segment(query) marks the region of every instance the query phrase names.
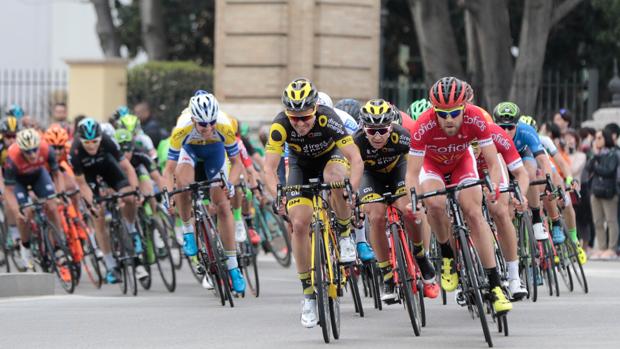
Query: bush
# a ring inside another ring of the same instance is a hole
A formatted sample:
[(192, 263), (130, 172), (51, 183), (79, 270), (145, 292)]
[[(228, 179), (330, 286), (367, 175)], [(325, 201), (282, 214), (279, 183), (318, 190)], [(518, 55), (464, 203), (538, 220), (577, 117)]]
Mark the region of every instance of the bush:
[(212, 68), (207, 68), (200, 66), (193, 62), (178, 61), (174, 62), (160, 61), (153, 61), (131, 68), (128, 72), (127, 101), (130, 108), (142, 101), (149, 102), (153, 113), (164, 127), (169, 129), (173, 127), (182, 110), (187, 106), (189, 99), (197, 89), (212, 91), (213, 83)]

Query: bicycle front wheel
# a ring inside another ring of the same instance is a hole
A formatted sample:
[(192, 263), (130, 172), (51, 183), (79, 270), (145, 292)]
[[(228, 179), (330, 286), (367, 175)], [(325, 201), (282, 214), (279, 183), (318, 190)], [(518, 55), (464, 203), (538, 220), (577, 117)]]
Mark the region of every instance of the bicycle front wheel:
[(331, 329), (328, 300), (328, 285), (326, 265), (325, 249), (322, 237), (322, 233), (319, 223), (315, 222), (313, 226), (313, 238), (314, 242), (313, 246), (314, 250), (314, 261), (313, 265), (314, 281), (316, 294), (319, 319), (319, 323), (321, 327), (323, 336), (325, 343), (329, 343), (331, 339)]
[(72, 260), (72, 256), (69, 251), (60, 229), (48, 221), (46, 229), (42, 231), (48, 254), (49, 260), (52, 261), (51, 266), (53, 271), (56, 275), (62, 287), (67, 293), (72, 294), (74, 291), (76, 283), (75, 274), (74, 270), (75, 266)]
[(167, 228), (156, 219), (151, 217), (150, 221), (150, 225), (153, 244), (153, 251), (158, 270), (166, 289), (170, 292), (174, 292), (176, 287), (176, 275), (175, 268), (169, 244)]
[(282, 267), (289, 267), (291, 264), (291, 251), (292, 251), (290, 239), (286, 226), (282, 218), (276, 215), (268, 209), (261, 210), (268, 233), (266, 234), (268, 247), (276, 260)]
[(405, 307), (408, 313), (415, 336), (420, 336), (422, 324), (421, 308), (419, 303), (419, 299), (413, 294), (415, 276), (410, 275), (409, 271), (413, 266), (408, 265), (406, 255), (405, 249), (401, 240), (398, 227), (393, 224), (390, 228), (394, 241), (394, 249), (396, 256), (397, 265), (395, 269), (399, 280), (399, 288), (402, 295), (405, 302)]

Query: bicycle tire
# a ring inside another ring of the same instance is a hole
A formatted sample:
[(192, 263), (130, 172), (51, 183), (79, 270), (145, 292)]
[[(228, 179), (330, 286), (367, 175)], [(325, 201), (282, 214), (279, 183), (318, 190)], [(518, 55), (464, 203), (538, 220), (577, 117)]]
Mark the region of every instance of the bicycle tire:
[(118, 230), (117, 231), (118, 236), (121, 243), (122, 254), (121, 263), (123, 266), (122, 270), (124, 274), (123, 279), (127, 285), (131, 295), (136, 296), (138, 292), (136, 272), (135, 270), (136, 266), (135, 250), (133, 244), (130, 234), (125, 225), (121, 222), (116, 225)]
[(528, 294), (527, 298), (532, 300), (535, 303), (537, 299), (537, 277), (539, 269), (537, 261), (538, 254), (537, 249), (537, 244), (533, 232), (533, 228), (529, 212), (524, 212), (520, 217), (518, 221), (518, 235), (519, 240), (518, 244), (519, 248), (520, 274), (521, 280), (524, 280)]
[(460, 243), (460, 249), (459, 253), (462, 255), (465, 268), (461, 270), (465, 270), (464, 278), (468, 281), (470, 288), (470, 292), (472, 292), (475, 304), (485, 339), (489, 347), (493, 346), (491, 335), (486, 317), (480, 284), (478, 278), (478, 274), (474, 268), (474, 263), (470, 248), (471, 247), (463, 229), (459, 229), (458, 236)]
[(184, 257), (183, 259), (182, 247), (176, 239), (175, 232), (175, 227), (174, 222), (166, 213), (159, 209), (158, 217), (163, 227), (167, 231), (167, 236), (166, 240), (171, 256), (173, 263), (173, 265), (176, 270), (180, 270), (182, 266)]
[(0, 251), (2, 255), (0, 259), (5, 268), (7, 273), (10, 273), (9, 253), (9, 249), (7, 245), (8, 237), (8, 228), (6, 223), (6, 219), (4, 206), (0, 203)]
[(421, 320), (422, 327), (426, 327), (426, 311), (424, 299), (425, 298), (424, 293), (424, 284), (422, 280), (418, 280), (418, 296), (419, 300), (418, 301), (420, 306), (422, 319)]
[(225, 256), (223, 247), (218, 235), (213, 234), (208, 232), (209, 237), (213, 243), (212, 246), (221, 284), (222, 284), (222, 290), (231, 308), (234, 307), (233, 295), (231, 287), (231, 282), (226, 264), (227, 257)]
[(396, 260), (397, 264), (395, 268), (395, 272), (398, 273), (399, 283), (399, 290), (401, 294), (401, 299), (404, 299), (406, 308), (415, 336), (420, 336), (421, 332), (421, 325), (422, 321), (420, 311), (415, 298), (418, 298), (412, 293), (413, 286), (411, 278), (415, 278), (415, 276), (409, 275), (408, 269), (408, 265), (406, 261), (405, 251), (402, 240), (400, 240), (399, 229), (396, 225), (389, 226), (394, 240), (394, 251), (396, 255)]
[[(221, 278), (217, 256), (214, 252), (213, 242), (207, 228), (207, 226), (204, 220), (201, 221), (196, 224), (196, 232), (199, 245), (198, 256), (200, 262), (205, 270), (205, 275), (208, 275), (214, 287), (214, 292), (219, 299), (222, 306), (225, 306), (227, 300), (227, 296), (223, 287), (224, 282)], [(190, 268), (194, 271), (194, 267), (190, 257), (187, 257)], [(198, 272), (194, 275), (198, 278)], [(200, 280), (202, 283), (202, 276)]]
[(349, 276), (347, 280), (350, 288), (355, 308), (355, 312), (361, 316), (359, 317), (364, 317), (364, 311), (359, 288), (358, 283), (358, 272), (356, 266), (351, 266), (347, 268)]
[(556, 297), (560, 296), (558, 280), (556, 270), (555, 256), (553, 252), (553, 248), (551, 246), (552, 243), (550, 238), (545, 240), (543, 244), (544, 245), (545, 253), (549, 266), (548, 271), (547, 269), (548, 275), (549, 286), (550, 292), (550, 296), (553, 296), (553, 292), (554, 288)]
[(271, 252), (278, 263), (282, 266), (288, 268), (291, 264), (291, 254), (292, 250), (290, 238), (288, 231), (282, 217), (277, 216), (269, 209), (262, 209), (261, 211), (263, 215), (265, 226), (270, 232), (266, 235), (270, 236), (267, 242)]
[(328, 303), (328, 283), (326, 279), (326, 261), (325, 252), (320, 223), (314, 221), (313, 226), (314, 252), (313, 270), (318, 312), (320, 325), (325, 343), (329, 343), (331, 339), (330, 311)]
[[(76, 282), (74, 271), (75, 267), (72, 260), (72, 256), (67, 246), (60, 229), (50, 222), (46, 222), (46, 227), (48, 231), (42, 231), (41, 233), (44, 238), (48, 256), (52, 262), (51, 267), (62, 287), (68, 294), (72, 294), (75, 290)], [(63, 267), (68, 269), (68, 275), (70, 275), (70, 279), (68, 282), (62, 279), (61, 270)], [(49, 239), (50, 232), (54, 240), (54, 244)], [(59, 256), (58, 250), (62, 254)]]
[(95, 249), (89, 236), (87, 235), (86, 239), (81, 240), (82, 248), (84, 252), (84, 263), (82, 263), (88, 277), (92, 284), (98, 289), (102, 288), (103, 280), (101, 270)]
[(373, 262), (372, 266), (373, 284), (373, 288), (374, 292), (373, 295), (375, 302), (375, 307), (381, 311), (383, 304), (381, 298), (381, 286), (383, 282), (383, 277), (381, 272), (377, 264)]
[[(164, 246), (161, 250), (156, 247), (153, 242), (155, 261), (162, 281), (167, 290), (171, 293), (175, 291), (176, 287), (176, 275), (175, 268), (167, 238), (169, 235), (164, 224), (162, 224), (155, 218), (151, 216), (150, 223), (151, 227), (150, 232), (153, 238), (152, 241), (155, 241), (155, 234), (159, 234), (159, 239), (163, 242)], [(168, 269), (168, 276), (164, 269)]]
[(241, 243), (240, 244), (240, 253), (238, 257), (240, 263), (239, 264), (243, 275), (246, 281), (246, 284), (250, 290), (251, 293), (256, 297), (258, 297), (260, 293), (260, 288), (258, 270), (256, 249), (247, 240)]
[(568, 260), (568, 253), (566, 249), (565, 243), (561, 243), (563, 244), (556, 245), (556, 251), (560, 262), (556, 264), (556, 273), (559, 274), (562, 281), (569, 292), (573, 292), (574, 288), (573, 279), (569, 267), (570, 263)]

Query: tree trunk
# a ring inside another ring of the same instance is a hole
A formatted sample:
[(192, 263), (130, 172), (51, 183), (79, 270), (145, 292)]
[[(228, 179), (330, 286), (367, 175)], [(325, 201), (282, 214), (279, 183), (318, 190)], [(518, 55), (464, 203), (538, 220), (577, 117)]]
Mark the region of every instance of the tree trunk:
[(120, 40), (112, 19), (111, 10), (109, 0), (91, 0), (95, 8), (97, 19), (96, 28), (102, 50), (103, 50), (105, 57), (120, 57)]
[(476, 27), (475, 33), (478, 42), (479, 54), (483, 71), (482, 78), (483, 89), (482, 94), (478, 93), (478, 101), (491, 109), (498, 103), (507, 98), (513, 72), (513, 64), (510, 49), (512, 41), (509, 24), (510, 23), (507, 5), (506, 1), (469, 0), (465, 3)]
[(144, 43), (144, 47), (150, 60), (165, 60), (167, 57), (167, 53), (168, 49), (165, 35), (161, 0), (140, 0), (140, 8), (141, 26), (142, 38)]
[(465, 31), (467, 50), (467, 60), (466, 73), (469, 83), (472, 87), (475, 93), (474, 98), (474, 103), (481, 104), (482, 99), (480, 97), (483, 92), (482, 80), (483, 73), (479, 43), (477, 39), (477, 29), (476, 24), (470, 12), (466, 9), (465, 16)]
[(536, 110), (536, 104), (541, 80), (547, 42), (551, 27), (558, 22), (579, 4), (582, 0), (566, 0), (559, 3), (554, 10), (553, 1), (543, 0), (526, 0), (520, 37), (519, 52), (512, 81), (509, 98), (520, 106), (522, 114), (534, 114)]
[(414, 22), (424, 68), (425, 72), (425, 81), (428, 86), (432, 85), (435, 81), (444, 76), (454, 76), (460, 78), (465, 78), (462, 65), (460, 61), (453, 29), (450, 20), (448, 2), (447, 0), (409, 0), (409, 6)]

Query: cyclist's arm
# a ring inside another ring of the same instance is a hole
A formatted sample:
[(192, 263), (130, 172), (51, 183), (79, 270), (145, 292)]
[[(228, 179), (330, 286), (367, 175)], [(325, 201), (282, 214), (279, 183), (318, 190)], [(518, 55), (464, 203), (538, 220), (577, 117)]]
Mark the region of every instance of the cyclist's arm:
[(424, 156), (419, 156), (409, 154), (407, 160), (406, 184), (407, 189), (415, 188), (417, 194), (421, 193), (421, 189), (419, 183), (419, 178), (420, 172), (423, 166)]
[(277, 169), (282, 155), (274, 152), (267, 152), (265, 155), (265, 160), (264, 175), (265, 186), (270, 195), (275, 198), (277, 189), (278, 180)]
[(572, 177), (572, 174), (571, 169), (566, 162), (559, 152), (554, 155), (553, 154), (553, 159), (556, 165), (564, 176), (564, 180), (565, 179), (569, 177)]
[(65, 189), (64, 177), (60, 171), (58, 162), (55, 156), (53, 151), (49, 151), (48, 156), (48, 163), (50, 167), (50, 173), (52, 176), (53, 181), (56, 187), (57, 192), (63, 192)]
[(139, 187), (139, 183), (135, 170), (128, 159), (124, 158), (119, 162), (120, 166), (124, 173), (125, 173), (132, 188), (136, 188)]
[(483, 156), (488, 167), (492, 183), (497, 184), (500, 182), (501, 174), (501, 170), (500, 166), (498, 162), (499, 162), (497, 155), (497, 150), (495, 146), (491, 140), (490, 143), (486, 145), (479, 141), (482, 156)]
[(8, 212), (12, 212), (17, 213), (19, 212), (19, 208), (17, 200), (15, 196), (14, 189), (14, 185), (6, 185), (5, 188), (4, 197), (6, 201)]
[(165, 188), (168, 190), (173, 190), (174, 186), (174, 175), (177, 164), (177, 161), (169, 158), (167, 162), (166, 163), (163, 173), (164, 180), (164, 184), (162, 189)]
[(358, 147), (352, 142), (349, 144), (344, 146), (338, 147), (342, 153), (347, 159), (351, 166), (351, 172), (350, 181), (353, 191), (356, 192), (359, 188), (364, 167)]
[(239, 154), (237, 154), (233, 156), (229, 156), (229, 160), (231, 164), (231, 167), (229, 177), (229, 182), (233, 183), (234, 184), (239, 184), (239, 179), (244, 167), (243, 166), (241, 159)]
[(75, 179), (78, 185), (81, 194), (88, 204), (92, 205), (93, 203), (93, 193), (91, 189), (86, 180), (84, 175), (77, 175), (76, 174)]
[(157, 168), (155, 168), (149, 173), (152, 179), (156, 184), (159, 189), (163, 188), (166, 184), (164, 181)]
[(511, 173), (516, 179), (520, 190), (523, 195), (528, 192), (529, 186), (529, 176), (524, 166), (520, 166), (510, 171)]
[(542, 169), (544, 174), (550, 174), (550, 176), (552, 172), (551, 165), (550, 161), (546, 154), (546, 153), (543, 152), (535, 156), (535, 158), (540, 169), (541, 168)]

